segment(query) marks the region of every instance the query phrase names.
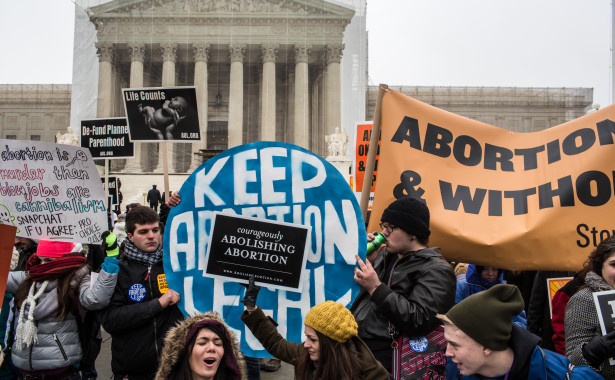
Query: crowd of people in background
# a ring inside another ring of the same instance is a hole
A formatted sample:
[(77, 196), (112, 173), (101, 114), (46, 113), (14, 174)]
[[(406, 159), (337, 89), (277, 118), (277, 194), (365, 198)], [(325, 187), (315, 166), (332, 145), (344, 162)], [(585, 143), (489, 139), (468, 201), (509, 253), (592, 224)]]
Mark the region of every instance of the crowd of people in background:
[[(429, 247), (430, 217), (428, 206), (422, 200), (405, 196), (393, 201), (381, 215), (380, 230), (368, 233), (368, 242), (381, 231), (387, 240), (364, 260), (358, 256), (353, 280), (361, 289), (351, 306), (329, 301), (313, 306), (303, 320), (305, 340), (302, 344), (289, 342), (276, 330), (277, 323), (257, 306), (258, 288), (252, 276), (243, 296), (245, 311), (240, 319), (271, 355), (293, 366), (295, 379), (470, 379), (493, 378), (511, 379), (594, 378), (615, 379), (615, 367), (608, 362), (615, 354), (615, 331), (603, 336), (592, 293), (615, 289), (615, 236), (603, 240), (576, 273), (555, 271), (521, 272), (499, 269), (484, 263), (448, 263), (438, 247)], [(149, 207), (131, 203), (102, 237), (101, 245), (84, 245), (16, 237), (0, 322), (0, 334), (4, 360), (0, 369), (0, 379), (58, 380), (63, 379), (96, 379), (95, 359), (100, 349), (100, 324), (111, 336), (111, 366), (115, 379), (183, 379), (259, 379), (259, 361), (243, 355), (238, 339), (219, 314), (209, 312), (185, 318), (177, 305), (181, 298), (176, 290), (160, 287), (159, 276), (164, 277), (162, 236), (170, 208), (182, 201), (176, 193), (165, 203), (155, 185), (148, 194)], [(575, 276), (550, 301), (545, 279)]]

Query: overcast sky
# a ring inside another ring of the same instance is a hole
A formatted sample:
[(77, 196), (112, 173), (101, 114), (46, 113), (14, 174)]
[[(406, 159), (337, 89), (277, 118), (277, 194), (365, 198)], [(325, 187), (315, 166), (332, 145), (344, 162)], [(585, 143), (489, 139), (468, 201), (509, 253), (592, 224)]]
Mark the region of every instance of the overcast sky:
[[(367, 0), (367, 26), (369, 34), (369, 72), (370, 84), (385, 83), (391, 85), (560, 87), (594, 87), (594, 101), (604, 107), (611, 103), (610, 86), (611, 4), (607, 0)], [(72, 74), (72, 58), (74, 6), (70, 0), (0, 0), (2, 7), (0, 14), (0, 53), (0, 83), (70, 83)]]

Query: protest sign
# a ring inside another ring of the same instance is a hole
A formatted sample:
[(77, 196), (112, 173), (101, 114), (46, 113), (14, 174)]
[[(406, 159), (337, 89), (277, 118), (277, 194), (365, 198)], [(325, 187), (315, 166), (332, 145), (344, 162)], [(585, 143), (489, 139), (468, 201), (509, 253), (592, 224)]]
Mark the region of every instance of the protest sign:
[[(602, 335), (605, 335), (611, 332), (615, 331), (615, 290), (608, 290), (610, 291), (592, 292), (600, 324)], [(609, 360), (610, 365), (615, 365), (615, 358), (611, 357)]]
[(130, 142), (129, 131), (126, 118), (109, 118), (107, 119), (101, 119), (85, 120), (81, 121), (81, 146), (89, 149), (93, 158), (108, 159), (115, 159), (130, 158), (134, 157), (134, 143)]
[[(119, 200), (118, 193), (119, 189), (118, 188), (118, 181), (117, 177), (107, 177), (108, 179), (108, 196), (110, 200), (110, 205), (118, 205)], [(104, 178), (101, 178), (101, 183), (105, 184), (104, 183)]]
[(99, 242), (101, 233), (107, 228), (107, 210), (104, 192), (98, 172), (88, 149), (84, 148), (37, 141), (8, 140), (0, 139), (0, 210), (8, 216), (3, 223), (17, 227), (17, 236), (30, 238), (87, 243)]
[(611, 106), (558, 126), (534, 133), (517, 133), (469, 119), (436, 108), (389, 89), (382, 98), (381, 145), (378, 176), (369, 230), (377, 230), (383, 210), (395, 199), (407, 194), (427, 201), (431, 214), (431, 229), (430, 244), (442, 247), (442, 254), (449, 260), (519, 270), (578, 270), (591, 251), (605, 238), (615, 233), (615, 227), (612, 216), (615, 212), (614, 184), (615, 180), (615, 106)]
[(200, 130), (197, 108), (196, 92), (195, 87), (173, 87), (161, 88), (136, 88), (122, 89), (123, 98), (130, 134), (131, 141), (143, 141), (158, 142), (162, 140), (199, 142), (202, 138)]
[[(4, 224), (5, 217), (4, 212), (0, 210), (0, 294), (4, 294), (6, 287), (8, 275), (10, 269), (11, 259), (13, 252), (13, 244), (15, 240), (16, 232), (17, 228), (15, 226)], [(2, 305), (2, 301), (0, 301), (0, 308)]]
[[(354, 172), (355, 192), (358, 200), (360, 198), (363, 188), (364, 177), (369, 149), (372, 127), (372, 122), (356, 123), (355, 152), (353, 163)], [(377, 154), (373, 172), (373, 178), (370, 193), (369, 209), (371, 209), (371, 205), (373, 201), (377, 169), (378, 161), (378, 156)]]
[(305, 250), (310, 227), (290, 223), (276, 222), (263, 219), (226, 215), (216, 212), (213, 219), (211, 237), (206, 257), (206, 266), (205, 275), (215, 278), (220, 277), (247, 283), (250, 275), (254, 275), (257, 285), (265, 285), (275, 288), (301, 292), (305, 265), (307, 257)]
[(214, 310), (219, 313), (237, 334), (245, 355), (260, 357), (269, 356), (239, 318), (245, 307), (239, 302), (243, 297), (245, 288), (237, 282), (204, 276), (208, 246), (212, 240), (210, 233), (215, 212), (287, 223), (292, 223), (311, 227), (307, 240), (307, 258), (301, 293), (267, 287), (263, 287), (258, 296), (258, 305), (279, 323), (278, 330), (286, 340), (301, 342), (303, 338), (302, 320), (311, 307), (326, 300), (335, 300), (349, 307), (360, 289), (353, 279), (356, 253), (364, 258), (366, 250), (366, 234), (363, 219), (355, 196), (338, 170), (320, 157), (298, 146), (277, 142), (257, 142), (229, 149), (208, 160), (191, 174), (180, 190), (181, 203), (171, 209), (167, 220), (163, 242), (165, 275), (169, 287), (182, 295), (179, 306), (185, 314)]

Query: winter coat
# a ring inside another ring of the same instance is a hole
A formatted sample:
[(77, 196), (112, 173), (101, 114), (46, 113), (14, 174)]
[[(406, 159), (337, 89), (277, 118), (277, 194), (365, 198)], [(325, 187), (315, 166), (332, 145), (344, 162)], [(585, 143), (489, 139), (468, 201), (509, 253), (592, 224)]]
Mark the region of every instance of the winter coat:
[[(589, 367), (575, 366), (571, 366), (568, 360), (564, 357), (560, 355), (539, 347), (538, 346), (540, 339), (535, 335), (517, 326), (513, 325), (509, 346), (513, 350), (515, 357), (513, 364), (505, 378), (512, 380), (519, 379), (542, 380), (565, 379), (575, 380), (579, 379), (588, 380), (595, 380), (602, 378), (594, 372)], [(459, 379), (464, 380), (480, 380), (485, 378), (477, 375), (464, 376), (460, 374)]]
[[(574, 365), (587, 365), (591, 366), (585, 359), (582, 353), (582, 346), (596, 336), (603, 335), (601, 329), (593, 297), (593, 292), (612, 290), (614, 289), (607, 284), (601, 276), (593, 272), (588, 272), (585, 279), (586, 287), (580, 290), (571, 297), (566, 307), (565, 318), (565, 341), (566, 355)], [(615, 366), (610, 366), (608, 358), (597, 368), (592, 367), (605, 378), (610, 379), (615, 379)]]
[(162, 350), (164, 337), (169, 329), (173, 327), (184, 318), (176, 304), (163, 308), (158, 300), (165, 290), (166, 280), (162, 261), (150, 266), (133, 260), (123, 256), (120, 260), (120, 271), (115, 289), (108, 307), (101, 312), (101, 323), (103, 327), (112, 337), (111, 351), (112, 355), (111, 365), (113, 373), (117, 375), (129, 375), (151, 379), (157, 370), (159, 357)]
[[(490, 282), (483, 278), (477, 270), (476, 265), (470, 264), (466, 272), (466, 280), (457, 282), (456, 288), (455, 305), (471, 295), (490, 288), (498, 284), (504, 284), (503, 275), (503, 271), (500, 269), (496, 281)], [(527, 328), (527, 320), (525, 311), (523, 311), (513, 318), (513, 322), (523, 328)]]
[[(395, 263), (388, 284), (383, 283), (370, 295), (365, 289), (361, 289), (350, 310), (353, 314), (358, 324), (358, 335), (363, 339), (377, 340), (386, 342), (390, 347), (389, 322), (395, 327), (396, 338), (402, 333), (412, 338), (424, 337), (442, 322), (435, 317), (437, 313), (445, 314), (454, 304), (456, 278), (452, 269), (440, 254), (440, 249), (434, 247), (407, 254)], [(393, 254), (384, 251), (375, 261), (373, 267), (381, 282), (385, 275), (387, 265)]]
[[(57, 280), (51, 280), (38, 300), (34, 312), (34, 319), (38, 327), (37, 336), (38, 342), (31, 346), (27, 346), (22, 350), (17, 342), (13, 342), (12, 353), (12, 362), (18, 368), (28, 371), (42, 371), (67, 367), (73, 365), (81, 360), (82, 352), (79, 336), (78, 324), (73, 313), (69, 313), (64, 320), (56, 318), (57, 308)], [(101, 271), (95, 282), (90, 289), (91, 279), (88, 268), (84, 265), (75, 275), (71, 283), (71, 287), (79, 289), (79, 303), (84, 309), (91, 310), (101, 309), (107, 306), (116, 283), (118, 274)], [(15, 293), (19, 285), (27, 276), (27, 272), (19, 271), (9, 273), (6, 291), (10, 293)], [(35, 282), (36, 290), (40, 289), (42, 282)], [(19, 320), (19, 308), (16, 312), (15, 321)], [(24, 312), (26, 317), (29, 311), (28, 305)]]
[[(299, 344), (287, 341), (280, 335), (276, 328), (277, 324), (271, 317), (266, 316), (260, 308), (258, 308), (250, 314), (245, 310), (241, 317), (242, 320), (267, 351), (272, 355), (277, 358), (296, 367), (298, 364), (298, 360), (305, 350), (303, 344)], [(375, 358), (365, 343), (361, 339), (356, 339), (358, 355), (366, 366), (366, 370), (364, 374), (364, 380), (385, 380), (389, 379), (388, 373), (382, 365)]]
[(575, 276), (572, 280), (567, 283), (554, 294), (552, 301), (552, 321), (551, 321), (553, 333), (552, 339), (554, 346), (556, 352), (562, 355), (566, 355), (565, 344), (565, 309), (570, 299), (578, 290), (583, 284), (579, 278)]
[(527, 322), (528, 330), (538, 336), (542, 339), (540, 346), (554, 352), (555, 348), (553, 341), (553, 331), (551, 321), (551, 313), (549, 307), (549, 290), (547, 286), (547, 279), (567, 277), (572, 277), (575, 272), (561, 271), (539, 271), (536, 273), (527, 314)]
[(155, 380), (165, 380), (170, 376), (177, 363), (181, 361), (186, 353), (184, 347), (187, 334), (194, 325), (201, 321), (208, 319), (215, 320), (222, 323), (226, 329), (231, 339), (232, 352), (228, 353), (225, 351), (224, 355), (232, 355), (239, 368), (241, 375), (241, 379), (247, 379), (247, 372), (243, 356), (239, 351), (240, 346), (237, 338), (231, 329), (227, 326), (222, 318), (216, 313), (210, 313), (212, 312), (193, 316), (171, 329), (166, 336), (158, 370)]

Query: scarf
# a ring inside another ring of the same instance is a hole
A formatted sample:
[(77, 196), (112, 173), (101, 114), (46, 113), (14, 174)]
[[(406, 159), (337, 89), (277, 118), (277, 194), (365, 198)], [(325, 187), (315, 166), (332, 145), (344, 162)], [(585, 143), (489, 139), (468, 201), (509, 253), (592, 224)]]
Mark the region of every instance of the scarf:
[[(27, 297), (21, 304), (15, 339), (20, 349), (23, 350), (27, 347), (32, 345), (38, 343), (38, 329), (37, 324), (34, 320), (34, 310), (40, 297), (43, 295), (50, 281), (55, 280), (84, 266), (86, 262), (86, 258), (79, 253), (70, 253), (47, 263), (41, 263), (40, 257), (33, 255), (27, 262), (26, 268), (30, 277), (33, 281)], [(27, 318), (25, 315), (26, 306), (28, 306), (28, 313)], [(37, 292), (36, 287), (38, 283), (42, 283)]]
[(162, 261), (163, 251), (161, 243), (157, 248), (155, 252), (149, 253), (144, 252), (133, 245), (133, 243), (129, 240), (125, 240), (124, 254), (132, 260), (148, 265), (152, 265)]
[(79, 253), (71, 253), (46, 263), (40, 263), (40, 258), (34, 255), (28, 260), (27, 269), (30, 277), (34, 282), (58, 279), (64, 275), (69, 273), (81, 267), (86, 264), (86, 258)]

